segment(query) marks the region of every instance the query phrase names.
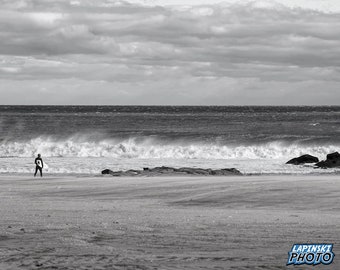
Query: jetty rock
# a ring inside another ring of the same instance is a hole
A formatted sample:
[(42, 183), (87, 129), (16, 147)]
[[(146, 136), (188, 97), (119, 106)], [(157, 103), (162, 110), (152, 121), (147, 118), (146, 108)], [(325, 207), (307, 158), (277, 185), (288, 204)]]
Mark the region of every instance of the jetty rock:
[(286, 164), (290, 164), (297, 165), (308, 163), (315, 163), (319, 162), (319, 159), (317, 157), (307, 154), (306, 154), (299, 157), (295, 158), (292, 159), (287, 162), (286, 163)]
[(108, 174), (114, 176), (169, 176), (186, 175), (209, 176), (222, 176), (239, 175), (243, 175), (240, 171), (234, 168), (217, 169), (217, 170), (197, 168), (193, 168), (187, 167), (177, 168), (162, 166), (163, 167), (147, 168), (143, 168), (143, 170), (137, 170), (117, 171), (113, 171), (109, 169), (102, 170), (102, 174)]
[(340, 167), (340, 154), (337, 152), (333, 152), (335, 153), (328, 154), (326, 158), (326, 160), (321, 161), (314, 165), (317, 167), (322, 168), (329, 168)]
[(113, 172), (113, 171), (109, 169), (106, 169), (102, 171), (102, 174), (112, 174)]

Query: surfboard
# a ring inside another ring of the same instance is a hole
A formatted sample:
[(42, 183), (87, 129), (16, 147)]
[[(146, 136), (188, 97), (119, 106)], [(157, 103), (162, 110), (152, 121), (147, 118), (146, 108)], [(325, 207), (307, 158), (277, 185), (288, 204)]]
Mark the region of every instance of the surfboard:
[(37, 166), (41, 168), (42, 168), (42, 164), (41, 160), (37, 160)]

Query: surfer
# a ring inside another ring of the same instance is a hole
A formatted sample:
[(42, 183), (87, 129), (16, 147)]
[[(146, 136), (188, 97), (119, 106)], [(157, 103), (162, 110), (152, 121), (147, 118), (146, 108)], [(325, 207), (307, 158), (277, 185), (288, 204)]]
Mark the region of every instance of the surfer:
[(37, 158), (35, 160), (36, 167), (34, 177), (35, 177), (39, 169), (41, 177), (42, 177), (42, 174), (43, 162), (40, 154), (38, 154)]

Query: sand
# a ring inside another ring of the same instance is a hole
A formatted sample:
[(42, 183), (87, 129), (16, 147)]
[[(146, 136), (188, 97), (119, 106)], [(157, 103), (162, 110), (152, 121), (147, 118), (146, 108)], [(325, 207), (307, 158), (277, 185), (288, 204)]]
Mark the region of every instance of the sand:
[[(96, 177), (53, 177), (41, 178), (0, 176), (0, 269), (288, 269), (340, 269), (340, 176), (242, 176), (220, 177), (134, 177), (130, 178)], [(288, 252), (294, 243), (315, 243), (334, 243), (335, 261), (329, 266), (302, 267), (286, 266)]]

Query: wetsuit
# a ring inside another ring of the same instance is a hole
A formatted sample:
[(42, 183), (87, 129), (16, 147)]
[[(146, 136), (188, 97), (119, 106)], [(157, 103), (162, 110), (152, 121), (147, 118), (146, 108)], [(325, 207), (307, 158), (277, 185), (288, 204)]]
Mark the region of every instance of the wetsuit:
[[(34, 176), (36, 176), (36, 175), (39, 169), (40, 173), (41, 177), (42, 177), (42, 173), (43, 163), (42, 159), (39, 157), (38, 156), (35, 160), (36, 167)], [(39, 166), (38, 165), (38, 161), (39, 159), (41, 163), (41, 167)]]

